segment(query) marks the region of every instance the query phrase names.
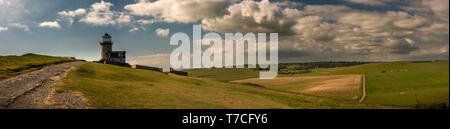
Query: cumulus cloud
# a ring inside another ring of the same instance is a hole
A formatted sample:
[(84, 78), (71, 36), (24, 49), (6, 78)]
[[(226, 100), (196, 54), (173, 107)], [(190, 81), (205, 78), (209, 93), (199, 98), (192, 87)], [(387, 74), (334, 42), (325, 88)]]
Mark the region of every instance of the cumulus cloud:
[(110, 9), (113, 5), (113, 4), (109, 2), (105, 2), (102, 0), (101, 2), (92, 4), (88, 12), (80, 21), (83, 22), (94, 25), (106, 25), (115, 24), (116, 22), (114, 19), (115, 13)]
[(10, 23), (9, 26), (16, 28), (21, 29), (25, 31), (30, 31), (29, 27), (26, 25), (19, 23)]
[[(280, 34), (280, 56), (286, 56), (293, 57), (298, 56), (331, 57), (335, 58), (342, 57), (359, 57), (365, 59), (370, 58), (418, 56), (420, 54), (440, 54), (432, 49), (441, 50), (448, 41), (448, 0), (411, 0), (411, 2), (404, 2), (388, 0), (344, 0), (348, 2), (372, 6), (397, 6), (402, 9), (393, 11), (389, 10), (383, 11), (354, 9), (344, 5), (307, 5), (299, 2), (289, 1), (272, 2), (268, 0), (257, 1), (253, 0), (207, 0), (203, 1), (195, 0), (158, 0), (154, 1), (140, 0), (138, 2), (126, 5), (122, 7), (127, 11), (119, 12), (111, 10), (112, 3), (102, 1), (94, 4), (88, 9), (79, 9), (71, 11), (60, 11), (58, 15), (71, 18), (81, 16), (80, 22), (96, 25), (126, 25), (130, 27), (129, 32), (135, 32), (146, 29), (144, 25), (152, 24), (156, 22), (179, 23), (201, 23), (203, 29), (220, 33), (233, 32), (247, 33), (252, 32), (259, 33), (263, 32), (268, 33), (275, 32)], [(170, 30), (159, 28), (154, 31), (159, 36), (168, 36)]]
[(407, 54), (417, 49), (417, 47), (406, 43), (403, 41), (414, 39), (409, 39), (406, 37), (412, 37), (424, 27), (429, 26), (427, 19), (416, 15), (412, 16), (405, 12), (397, 12), (389, 11), (385, 13), (374, 12), (370, 12), (350, 11), (352, 12), (340, 13), (335, 13), (338, 17), (336, 24), (339, 28), (334, 29), (335, 38), (331, 41), (345, 45), (346, 50), (351, 51), (364, 51), (370, 53), (381, 53), (385, 52), (395, 54)]
[[(406, 55), (419, 49), (424, 44), (410, 44), (406, 41), (423, 42), (417, 36), (421, 35), (418, 33), (432, 33), (431, 30), (443, 27), (446, 28), (446, 23), (436, 24), (433, 19), (430, 19), (424, 16), (411, 14), (401, 11), (388, 11), (384, 12), (370, 11), (364, 11), (350, 8), (346, 6), (338, 5), (306, 5), (301, 9), (285, 8), (269, 1), (264, 0), (262, 1), (245, 1), (231, 5), (227, 9), (228, 13), (222, 17), (206, 18), (202, 20), (202, 27), (207, 30), (219, 32), (276, 32), (281, 33), (281, 36), (298, 37), (297, 44), (293, 43), (288, 44), (287, 51), (293, 52), (298, 44), (307, 44), (315, 47), (302, 47), (302, 51), (308, 48), (317, 51), (342, 53), (347, 52), (352, 55), (358, 55), (367, 56), (379, 54), (393, 54)], [(445, 42), (445, 40), (440, 39), (434, 42)], [(448, 29), (444, 29), (440, 31), (448, 31)]]
[(116, 20), (118, 24), (119, 23), (130, 23), (132, 19), (132, 17), (131, 16), (127, 14), (122, 12), (123, 13), (119, 13), (119, 15)]
[(75, 10), (69, 11), (62, 11), (58, 12), (58, 15), (63, 16), (69, 17), (73, 17), (80, 16), (86, 14), (86, 10), (82, 8), (80, 8)]
[(29, 11), (26, 7), (23, 0), (1, 0), (0, 3), (0, 24), (8, 24), (12, 22), (24, 22), (22, 21), (21, 21)]
[(277, 6), (284, 7), (293, 8), (300, 7), (304, 5), (303, 3), (297, 2), (286, 0), (285, 1), (279, 2), (274, 2), (274, 4), (279, 5)]
[[(415, 52), (414, 51), (414, 56), (419, 56), (418, 54), (430, 55), (431, 54), (437, 54), (440, 52), (435, 52), (443, 48), (447, 48), (449, 40), (448, 38), (449, 32), (449, 0), (412, 0), (407, 2), (407, 4), (402, 6), (402, 8), (417, 15), (424, 17), (430, 21), (426, 25), (415, 32), (414, 37), (417, 41), (416, 44), (421, 48)], [(443, 54), (448, 56), (448, 51)]]
[(148, 24), (152, 24), (156, 22), (156, 21), (152, 19), (153, 20), (139, 19), (141, 20), (137, 20), (137, 23), (145, 25)]
[(346, 0), (346, 1), (354, 3), (367, 5), (378, 6), (383, 6), (388, 4), (386, 3), (393, 0)]
[(159, 36), (163, 37), (167, 37), (169, 34), (170, 30), (169, 29), (165, 29), (159, 28), (155, 30), (156, 34)]
[(223, 15), (225, 14), (225, 8), (230, 4), (234, 2), (234, 0), (206, 0), (202, 1), (198, 0), (161, 0), (150, 2), (147, 0), (140, 0), (138, 3), (126, 5), (124, 8), (129, 11), (134, 15), (141, 16), (151, 16), (157, 19), (172, 23), (173, 22), (188, 23), (197, 22), (197, 21), (207, 17), (213, 17)]
[(41, 23), (40, 22), (39, 27), (57, 28), (60, 28), (60, 26), (58, 22), (56, 21), (45, 21)]
[(74, 18), (80, 16), (82, 16), (86, 14), (86, 10), (82, 8), (80, 8), (75, 10), (69, 11), (62, 11), (58, 12), (58, 15), (62, 17), (64, 17), (62, 18), (69, 22), (69, 25), (72, 25), (74, 22)]
[(131, 32), (135, 32), (139, 31), (139, 28), (135, 26), (133, 27), (128, 31)]
[(297, 19), (297, 24), (292, 27), (292, 29), (300, 39), (305, 40), (310, 40), (327, 41), (332, 40), (336, 36), (334, 32), (333, 33), (334, 30), (337, 26), (333, 24), (330, 24), (326, 22), (322, 22), (324, 21), (322, 17), (318, 16), (308, 16)]
[(7, 27), (0, 27), (0, 32), (5, 31), (9, 30), (8, 29)]
[(447, 16), (448, 19), (449, 10), (448, 12), (449, 3), (448, 5), (449, 1), (447, 0), (409, 0), (411, 1), (406, 3), (408, 4), (402, 6), (403, 9), (411, 11), (415, 11), (417, 13), (422, 13), (423, 16), (426, 13), (431, 13), (437, 16), (443, 16), (443, 17)]
[(98, 26), (111, 25), (115, 25), (119, 24), (120, 25), (125, 24), (127, 25), (131, 23), (133, 19), (131, 15), (130, 15), (126, 12), (122, 12), (114, 11), (111, 9), (114, 5), (109, 2), (102, 1), (97, 3), (92, 4), (88, 11), (87, 12), (80, 20), (80, 22), (83, 22), (89, 24)]
[(384, 43), (384, 48), (385, 46), (388, 51), (388, 52), (398, 54), (408, 54), (412, 51), (417, 49), (419, 48), (414, 45), (415, 40), (414, 42), (413, 40), (407, 38), (403, 39), (394, 39), (388, 38)]
[(415, 14), (423, 16), (429, 19), (432, 19), (439, 22), (444, 22), (448, 24), (449, 20), (449, 1), (447, 0), (409, 0), (406, 5), (399, 6), (402, 8), (407, 11), (411, 12)]
[(12, 3), (10, 1), (6, 0), (0, 0), (0, 5), (11, 5)]
[(296, 19), (301, 13), (296, 9), (286, 8), (282, 8), (276, 4), (271, 3), (267, 0), (264, 0), (259, 2), (251, 0), (247, 0), (236, 4), (231, 5), (226, 9), (228, 13), (221, 17), (210, 18), (206, 18), (202, 20), (202, 27), (207, 30), (210, 30), (224, 33), (225, 32), (240, 32), (244, 33), (251, 32), (277, 32), (282, 34), (290, 34), (291, 32), (290, 27), (296, 23)]
[[(380, 11), (355, 9), (348, 6), (335, 4), (331, 5), (307, 5), (299, 2), (289, 1), (272, 2), (268, 0), (207, 0), (203, 1), (197, 0), (158, 0), (154, 1), (140, 0), (138, 2), (130, 4), (124, 6), (125, 12), (118, 12), (111, 9), (112, 3), (102, 1), (94, 4), (88, 9), (79, 9), (71, 11), (63, 11), (57, 14), (66, 17), (82, 16), (79, 21), (94, 25), (128, 25), (130, 28), (129, 32), (134, 32), (145, 29), (144, 25), (152, 24), (156, 22), (179, 23), (201, 23), (203, 29), (223, 33), (230, 32), (234, 33), (238, 32), (245, 33), (251, 32), (258, 33), (268, 33), (275, 32), (280, 34), (280, 56), (296, 58), (296, 56), (334, 59), (341, 58), (364, 59), (399, 58), (438, 54), (448, 55), (448, 34), (449, 30), (448, 17), (448, 0), (413, 0), (406, 2), (387, 0), (344, 0), (353, 3), (374, 6), (387, 6), (398, 9)], [(168, 36), (169, 29), (158, 28), (155, 32), (160, 36)]]
[[(253, 0), (235, 1), (230, 2), (221, 0), (201, 2), (194, 0), (160, 0), (152, 2), (145, 0), (123, 7), (133, 15), (153, 18), (152, 20), (168, 22), (194, 23), (201, 21), (203, 29), (222, 33), (231, 32), (239, 32), (244, 33), (253, 32), (278, 33), (285, 39), (289, 39), (289, 42), (280, 42), (280, 55), (291, 56), (300, 55), (336, 55), (348, 57), (353, 56), (359, 56), (363, 58), (395, 57), (410, 56), (414, 53), (416, 54), (423, 49), (442, 49), (437, 47), (444, 43), (448, 42), (448, 5), (446, 0), (414, 0), (414, 2), (403, 2), (388, 0), (345, 0), (348, 2), (373, 6), (384, 6), (395, 3), (405, 11), (400, 10), (392, 11), (388, 10), (383, 12), (354, 9), (344, 5), (307, 5), (293, 1), (271, 2), (267, 0), (257, 1)], [(141, 24), (146, 23), (150, 24), (155, 21), (141, 22)], [(203, 5), (210, 5), (209, 8)]]
[(448, 22), (449, 14), (449, 1), (447, 0), (425, 0), (421, 3), (426, 7), (430, 8), (432, 10), (433, 14), (437, 16), (445, 19), (446, 18)]
[(151, 19), (146, 19), (134, 20), (134, 17), (127, 11), (116, 11), (111, 8), (115, 5), (111, 2), (107, 2), (103, 1), (91, 4), (89, 8), (79, 8), (75, 10), (64, 10), (57, 13), (60, 17), (55, 20), (58, 21), (67, 21), (71, 26), (79, 16), (79, 21), (90, 25), (99, 26), (113, 25), (119, 27), (130, 27), (130, 32), (135, 32), (141, 30), (145, 30), (145, 27), (142, 25), (151, 24), (157, 20)]

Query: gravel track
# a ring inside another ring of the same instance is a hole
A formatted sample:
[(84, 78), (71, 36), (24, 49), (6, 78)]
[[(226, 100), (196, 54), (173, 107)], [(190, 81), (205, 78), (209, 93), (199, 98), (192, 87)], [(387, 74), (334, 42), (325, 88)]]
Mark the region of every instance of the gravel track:
[(74, 93), (68, 92), (56, 92), (54, 85), (62, 81), (67, 72), (73, 68), (86, 62), (78, 61), (61, 64), (49, 66), (39, 70), (27, 73), (10, 78), (0, 81), (0, 109), (7, 109), (11, 108), (15, 109), (46, 108), (87, 108), (83, 101), (82, 97)]

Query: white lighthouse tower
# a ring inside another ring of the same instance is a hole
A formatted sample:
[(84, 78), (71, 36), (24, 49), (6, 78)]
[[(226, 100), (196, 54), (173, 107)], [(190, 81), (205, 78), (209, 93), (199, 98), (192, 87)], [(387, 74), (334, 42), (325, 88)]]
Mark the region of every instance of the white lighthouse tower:
[(105, 33), (104, 37), (103, 35), (100, 42), (101, 48), (101, 57), (100, 61), (102, 62), (107, 61), (109, 61), (108, 58), (109, 53), (112, 51), (112, 47), (113, 41), (112, 43), (111, 36), (107, 33)]
[(126, 62), (126, 55), (125, 57), (126, 51), (112, 51), (112, 47), (113, 43), (111, 39), (111, 36), (107, 33), (105, 33), (104, 36), (101, 37), (100, 46), (101, 44), (101, 57), (100, 62), (108, 64), (123, 65), (128, 65)]

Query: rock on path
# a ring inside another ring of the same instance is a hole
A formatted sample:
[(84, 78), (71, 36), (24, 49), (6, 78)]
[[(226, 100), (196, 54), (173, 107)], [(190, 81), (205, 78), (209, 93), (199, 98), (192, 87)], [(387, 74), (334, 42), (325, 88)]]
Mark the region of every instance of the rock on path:
[[(72, 99), (76, 99), (77, 104), (81, 98), (77, 97), (74, 93), (67, 93), (55, 94), (55, 86), (43, 86), (44, 83), (53, 85), (60, 81), (64, 78), (64, 74), (68, 72), (72, 68), (79, 65), (85, 63), (81, 61), (76, 61), (62, 64), (49, 66), (39, 70), (9, 78), (5, 80), (0, 81), (0, 109), (5, 108), (34, 108), (38, 105), (48, 105), (49, 103), (53, 103), (58, 102), (63, 104)], [(77, 108), (83, 108), (84, 104), (78, 104), (82, 107)], [(55, 96), (61, 96), (56, 98)]]

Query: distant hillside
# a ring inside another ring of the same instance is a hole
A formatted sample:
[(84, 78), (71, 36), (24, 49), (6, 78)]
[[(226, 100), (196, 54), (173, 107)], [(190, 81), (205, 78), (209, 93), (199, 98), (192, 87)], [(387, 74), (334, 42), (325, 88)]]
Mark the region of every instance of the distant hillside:
[(323, 69), (317, 69), (313, 70), (309, 73), (293, 75), (291, 76), (310, 76), (333, 75), (358, 74), (366, 74), (367, 97), (364, 103), (371, 104), (396, 105), (401, 106), (409, 106), (422, 108), (435, 107), (444, 107), (449, 105), (449, 61), (411, 61), (409, 62), (393, 62), (375, 63), (346, 67)]
[(184, 70), (182, 71), (188, 72), (188, 76), (196, 77), (209, 78), (210, 78), (217, 81), (222, 81), (226, 82), (228, 81), (246, 79), (251, 78), (255, 78), (259, 77), (259, 71), (258, 69), (244, 68), (213, 68), (209, 69), (198, 69)]
[[(212, 68), (208, 69), (204, 68), (198, 69), (187, 69), (182, 71), (188, 72), (189, 76), (197, 77), (210, 78), (219, 81), (229, 81), (245, 79), (254, 78), (260, 77), (259, 76), (260, 69), (256, 68), (246, 68), (249, 66), (245, 65), (244, 68)], [(335, 62), (329, 61), (331, 62), (320, 62), (298, 63), (279, 63), (279, 74), (290, 74), (303, 73), (310, 72), (310, 69), (327, 68), (345, 67), (357, 65), (368, 64), (374, 62), (345, 62), (343, 61), (339, 62)]]
[[(354, 66), (331, 68), (325, 68), (302, 70), (295, 70), (303, 64), (282, 64), (279, 66), (283, 66), (289, 69), (288, 74), (283, 74), (284, 71), (279, 71), (278, 77), (313, 76), (345, 75), (364, 74), (366, 75), (367, 96), (363, 103), (374, 105), (386, 105), (423, 108), (440, 108), (444, 107), (448, 108), (449, 104), (449, 61), (410, 61), (408, 62), (382, 62), (362, 63), (358, 65), (360, 63), (345, 64), (348, 65), (352, 65)], [(230, 81), (254, 78), (259, 78), (259, 71), (255, 69), (234, 69), (216, 68), (214, 69), (205, 69), (185, 70), (189, 72), (189, 76), (207, 78), (214, 80), (229, 82)], [(284, 87), (294, 87), (294, 89), (306, 84), (291, 84)]]
[(55, 57), (42, 55), (34, 54), (25, 54), (21, 56), (0, 56), (0, 80), (3, 79), (32, 71), (40, 69), (46, 66), (62, 63), (67, 62), (73, 61), (75, 60), (69, 58)]
[(327, 62), (316, 62), (298, 63), (280, 63), (279, 65), (279, 69), (284, 69), (301, 70), (305, 70), (321, 68), (331, 68), (342, 67), (346, 67), (350, 66), (366, 64), (371, 63), (376, 63), (374, 62), (366, 62), (346, 61), (339, 61), (335, 62), (333, 61), (329, 61)]

